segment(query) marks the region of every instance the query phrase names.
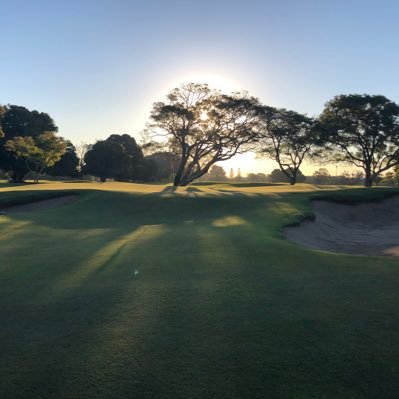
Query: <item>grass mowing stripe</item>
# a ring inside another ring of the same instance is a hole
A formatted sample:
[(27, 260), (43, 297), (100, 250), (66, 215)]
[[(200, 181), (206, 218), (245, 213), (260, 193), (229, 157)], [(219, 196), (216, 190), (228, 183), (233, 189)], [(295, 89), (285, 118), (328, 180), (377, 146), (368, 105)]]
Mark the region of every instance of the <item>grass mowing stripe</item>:
[[(197, 186), (204, 196), (187, 196), (184, 190), (170, 196), (150, 192), (147, 186), (120, 184), (93, 185), (95, 192), (80, 191), (78, 184), (69, 183), (21, 189), (18, 193), (2, 188), (0, 196), (40, 195), (51, 190), (84, 192), (85, 196), (67, 207), (3, 218), (0, 225), (0, 388), (1, 398), (230, 398), (396, 398), (399, 392), (398, 371), (399, 342), (396, 337), (399, 326), (399, 261), (393, 258), (363, 257), (330, 254), (302, 249), (283, 239), (280, 232), (284, 224), (308, 212), (311, 199), (320, 189), (309, 185), (277, 191), (277, 187), (233, 187), (240, 195), (220, 193), (205, 186)], [(345, 191), (323, 191), (323, 195), (362, 199), (385, 195), (385, 189)]]

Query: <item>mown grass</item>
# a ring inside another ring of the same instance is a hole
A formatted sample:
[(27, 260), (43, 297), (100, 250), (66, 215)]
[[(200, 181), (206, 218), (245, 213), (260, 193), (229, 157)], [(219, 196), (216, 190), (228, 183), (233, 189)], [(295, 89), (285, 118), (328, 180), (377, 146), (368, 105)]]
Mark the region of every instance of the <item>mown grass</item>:
[(310, 199), (316, 195), (345, 198), (382, 197), (393, 190), (351, 190), (333, 191), (306, 185), (296, 187), (230, 187), (226, 185), (199, 186), (195, 191), (182, 189), (173, 194), (158, 186), (110, 183), (102, 184), (49, 184), (0, 188), (0, 197), (72, 190), (81, 193), (79, 200), (68, 205), (34, 213), (24, 213), (0, 217), (0, 398), (346, 398), (397, 398), (399, 393), (398, 367), (399, 345), (397, 334), (399, 327), (399, 261), (393, 258), (351, 256), (317, 252), (301, 248), (283, 239), (280, 229), (310, 212)]

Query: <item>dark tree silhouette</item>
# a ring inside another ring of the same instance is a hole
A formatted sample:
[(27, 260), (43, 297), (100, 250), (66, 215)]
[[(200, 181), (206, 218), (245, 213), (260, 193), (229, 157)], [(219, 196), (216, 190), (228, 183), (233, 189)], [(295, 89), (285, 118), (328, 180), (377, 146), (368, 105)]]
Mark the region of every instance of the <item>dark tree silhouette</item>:
[(325, 168), (320, 168), (314, 172), (312, 176), (312, 181), (313, 179), (314, 184), (327, 184), (331, 182), (331, 176), (327, 169)]
[(156, 152), (145, 157), (145, 160), (151, 162), (154, 166), (152, 170), (152, 173), (149, 177), (150, 179), (155, 181), (165, 179), (172, 178), (174, 179), (175, 172), (178, 168), (180, 164), (181, 159), (177, 154), (170, 152)]
[(143, 159), (143, 154), (140, 147), (137, 144), (134, 138), (126, 134), (121, 135), (111, 135), (106, 140), (98, 141), (86, 152), (84, 160), (85, 161), (84, 172), (99, 177), (103, 182), (108, 178), (113, 178), (117, 180), (123, 181), (140, 180), (141, 175), (140, 165)]
[(210, 169), (208, 173), (203, 176), (206, 180), (211, 181), (227, 181), (227, 176), (225, 171), (223, 167), (217, 165), (213, 165)]
[(260, 122), (259, 139), (257, 145), (257, 151), (260, 156), (264, 155), (276, 161), (289, 182), (292, 185), (296, 184), (299, 170), (306, 156), (311, 154), (315, 155), (316, 150), (317, 138), (314, 119), (308, 117), (293, 111), (265, 106), (259, 108), (259, 118)]
[(246, 181), (249, 183), (265, 183), (269, 181), (269, 180), (266, 174), (262, 173), (249, 173), (246, 178)]
[(328, 148), (335, 154), (337, 160), (345, 161), (363, 169), (365, 174), (365, 187), (371, 187), (381, 174), (399, 163), (399, 106), (382, 95), (354, 95), (338, 95), (326, 104), (325, 108), (319, 119), (323, 128), (323, 134)]
[(69, 141), (65, 141), (66, 145), (66, 152), (62, 156), (60, 160), (47, 170), (47, 174), (54, 176), (73, 177), (78, 177), (78, 171), (79, 159), (76, 153), (75, 146)]
[[(271, 172), (270, 176), (271, 182), (289, 182), (291, 183), (286, 173), (280, 169), (275, 169)], [(296, 181), (297, 183), (301, 183), (306, 181), (306, 178), (300, 170), (298, 170), (296, 176)]]
[(2, 129), (2, 119), (6, 112), (6, 107), (1, 105), (0, 103), (0, 137), (1, 139), (4, 135), (4, 133)]
[(182, 159), (176, 171), (174, 182), (174, 186), (184, 186), (208, 172), (211, 166), (217, 162), (229, 159), (235, 155), (247, 150), (246, 146), (256, 138), (256, 108), (258, 104), (257, 99), (240, 94), (224, 95), (219, 92), (210, 90), (206, 84), (197, 84), (191, 83), (175, 89), (167, 96), (167, 102), (159, 102), (154, 104), (151, 116), (152, 122), (151, 129), (158, 137), (163, 136), (172, 152), (178, 153)]
[(31, 111), (24, 107), (15, 105), (9, 105), (5, 107), (5, 114), (0, 118), (1, 125), (1, 129), (5, 135), (0, 139), (0, 168), (11, 173), (13, 182), (22, 182), (28, 170), (25, 160), (20, 157), (15, 153), (10, 152), (5, 148), (5, 144), (8, 140), (12, 140), (16, 137), (30, 137), (34, 138), (45, 132), (57, 132), (58, 129), (53, 120), (48, 114), (36, 111)]

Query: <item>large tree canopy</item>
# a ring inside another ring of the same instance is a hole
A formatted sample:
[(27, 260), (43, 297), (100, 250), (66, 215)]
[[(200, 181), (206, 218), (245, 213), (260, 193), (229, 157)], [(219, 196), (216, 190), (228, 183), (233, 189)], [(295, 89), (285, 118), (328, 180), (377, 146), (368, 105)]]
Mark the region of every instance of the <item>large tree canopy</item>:
[(317, 137), (315, 129), (315, 121), (311, 118), (293, 111), (265, 106), (261, 106), (259, 110), (260, 129), (259, 130), (259, 139), (257, 145), (257, 152), (262, 156), (266, 155), (267, 157), (276, 161), (288, 181), (293, 185), (297, 182), (299, 169), (307, 155), (315, 152), (317, 141)]
[(320, 116), (320, 121), (324, 129), (325, 140), (336, 155), (336, 159), (348, 162), (363, 169), (365, 173), (365, 186), (370, 187), (380, 174), (399, 164), (399, 106), (382, 95), (355, 95), (340, 95), (335, 97), (327, 103), (323, 112)]
[(175, 89), (167, 96), (167, 101), (155, 103), (151, 115), (152, 122), (151, 129), (158, 137), (163, 136), (167, 144), (172, 151), (180, 155), (181, 161), (176, 171), (174, 182), (174, 186), (184, 186), (208, 172), (211, 166), (217, 162), (229, 159), (235, 155), (247, 150), (247, 144), (251, 143), (256, 137), (256, 108), (258, 101), (254, 98), (238, 94), (226, 95), (210, 90), (206, 84), (197, 84), (191, 83)]
[(108, 178), (112, 178), (123, 181), (130, 180), (137, 180), (141, 178), (141, 170), (140, 165), (143, 159), (143, 154), (140, 147), (137, 144), (134, 138), (126, 134), (120, 135), (115, 134), (108, 137), (106, 140), (98, 141), (87, 151), (84, 158), (85, 162), (84, 172), (99, 177), (104, 181)]
[(29, 170), (24, 159), (19, 156), (14, 152), (10, 152), (5, 148), (5, 144), (8, 140), (12, 140), (16, 137), (30, 137), (34, 138), (46, 132), (56, 132), (58, 129), (53, 120), (48, 114), (36, 111), (31, 111), (24, 107), (15, 105), (7, 105), (5, 109), (4, 115), (0, 118), (1, 128), (4, 134), (4, 138), (0, 138), (0, 168), (11, 173), (13, 182), (21, 182), (26, 174)]
[(66, 150), (66, 144), (64, 140), (58, 137), (52, 132), (44, 132), (36, 137), (28, 136), (18, 136), (6, 141), (5, 146), (6, 149), (24, 161), (29, 172), (35, 175), (34, 176), (35, 181), (37, 181), (47, 168), (52, 166), (61, 159)]

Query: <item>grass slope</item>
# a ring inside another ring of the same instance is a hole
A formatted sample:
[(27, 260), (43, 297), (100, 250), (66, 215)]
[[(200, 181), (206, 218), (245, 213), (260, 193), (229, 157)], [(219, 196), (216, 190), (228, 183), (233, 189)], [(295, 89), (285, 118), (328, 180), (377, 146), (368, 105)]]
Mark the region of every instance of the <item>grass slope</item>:
[(80, 200), (57, 209), (0, 217), (0, 395), (2, 399), (17, 398), (289, 398), (397, 398), (399, 394), (399, 341), (396, 336), (399, 326), (399, 261), (392, 258), (362, 257), (331, 254), (303, 249), (281, 238), (281, 227), (310, 213), (309, 198), (315, 195), (346, 197), (385, 196), (391, 190), (345, 190), (343, 194), (311, 186), (238, 187), (223, 185), (198, 186), (170, 194), (164, 186), (109, 183), (103, 184), (48, 184), (0, 188), (0, 198), (72, 190), (81, 192)]

